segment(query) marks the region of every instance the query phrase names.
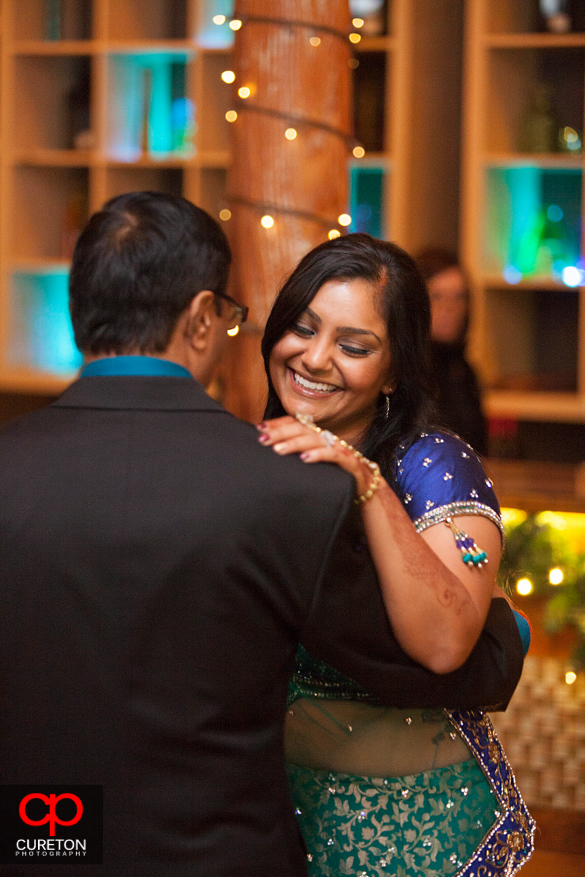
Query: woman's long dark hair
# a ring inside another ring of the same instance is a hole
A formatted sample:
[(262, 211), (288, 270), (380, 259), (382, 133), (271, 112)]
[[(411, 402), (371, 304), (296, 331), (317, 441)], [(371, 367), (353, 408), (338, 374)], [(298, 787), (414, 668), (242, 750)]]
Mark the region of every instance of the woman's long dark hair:
[(262, 350), (269, 389), (265, 418), (277, 417), (286, 414), (270, 378), (269, 362), (273, 347), (301, 316), (324, 283), (334, 278), (345, 280), (362, 279), (371, 283), (379, 292), (378, 303), (386, 322), (391, 356), (391, 372), (395, 387), (390, 397), (390, 411), (386, 418), (386, 397), (380, 393), (376, 414), (370, 427), (360, 444), (360, 450), (369, 458), (377, 461), (385, 472), (389, 471), (397, 445), (401, 443), (411, 444), (419, 432), (429, 427), (434, 413), (434, 405), (429, 363), (430, 305), (425, 283), (413, 259), (397, 245), (377, 239), (361, 232), (340, 237), (317, 246), (304, 257), (282, 287), (268, 319), (262, 343)]

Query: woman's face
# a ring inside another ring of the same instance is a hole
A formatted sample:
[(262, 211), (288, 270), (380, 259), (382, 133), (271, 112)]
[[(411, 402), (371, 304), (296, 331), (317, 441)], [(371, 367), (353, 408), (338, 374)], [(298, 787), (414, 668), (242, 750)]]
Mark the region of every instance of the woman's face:
[(357, 442), (370, 425), (375, 413), (379, 394), (392, 392), (392, 381), (390, 375), (391, 357), (385, 322), (375, 306), (377, 291), (370, 282), (360, 279), (345, 280), (331, 279), (322, 286), (305, 311), (274, 347), (270, 359), (270, 376), (277, 394), (287, 414), (301, 413), (312, 416), (315, 422), (351, 443)]
[(431, 304), (432, 324), (432, 338), (436, 341), (444, 343), (456, 343), (460, 339), (463, 329), (468, 307), (468, 294), (465, 279), (459, 268), (454, 266), (437, 273), (427, 281), (427, 285)]

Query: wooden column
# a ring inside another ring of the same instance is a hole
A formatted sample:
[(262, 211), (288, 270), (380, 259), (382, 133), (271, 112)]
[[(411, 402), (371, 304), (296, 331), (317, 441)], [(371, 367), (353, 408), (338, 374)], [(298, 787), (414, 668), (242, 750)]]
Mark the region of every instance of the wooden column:
[[(235, 37), (233, 109), (239, 114), (232, 126), (232, 165), (228, 179), (228, 199), (232, 217), (227, 226), (234, 253), (232, 294), (250, 307), (249, 325), (234, 339), (223, 378), (225, 385), (224, 403), (234, 414), (253, 421), (262, 416), (267, 389), (260, 354), (260, 339), (270, 306), (285, 277), (308, 250), (327, 239), (329, 230), (337, 227), (337, 217), (347, 209), (346, 162), (350, 139), (351, 83), (349, 29), (349, 8), (347, 0), (238, 0), (234, 17), (243, 23)], [(273, 227), (265, 228), (260, 221), (267, 214), (274, 219)], [(292, 128), (298, 135), (288, 140), (285, 131)], [(242, 87), (249, 89), (249, 96), (242, 98), (238, 93)]]

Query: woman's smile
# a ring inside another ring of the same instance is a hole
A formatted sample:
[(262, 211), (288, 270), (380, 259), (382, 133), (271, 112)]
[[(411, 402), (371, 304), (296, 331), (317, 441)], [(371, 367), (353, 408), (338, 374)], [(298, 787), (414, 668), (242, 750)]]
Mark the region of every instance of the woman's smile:
[(270, 358), (271, 380), (287, 414), (303, 413), (311, 416), (321, 427), (329, 429), (348, 441), (355, 441), (367, 430), (375, 415), (380, 395), (391, 392), (390, 352), (386, 326), (378, 305), (378, 293), (374, 285), (362, 279), (331, 279), (321, 287), (305, 311), (275, 345)]
[(308, 393), (316, 393), (329, 395), (339, 389), (337, 386), (319, 381), (312, 380), (300, 374), (292, 369), (289, 369), (293, 382), (300, 390), (302, 395), (304, 391)]

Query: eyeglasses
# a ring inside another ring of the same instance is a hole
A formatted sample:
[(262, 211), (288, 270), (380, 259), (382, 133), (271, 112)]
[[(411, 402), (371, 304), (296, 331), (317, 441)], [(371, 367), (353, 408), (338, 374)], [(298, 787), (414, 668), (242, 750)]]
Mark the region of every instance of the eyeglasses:
[(248, 315), (248, 307), (240, 304), (228, 295), (224, 293), (216, 291), (214, 294), (228, 302), (232, 306), (227, 316), (229, 325), (228, 330), (228, 334), (237, 334), (237, 331), (242, 324), (246, 322)]

